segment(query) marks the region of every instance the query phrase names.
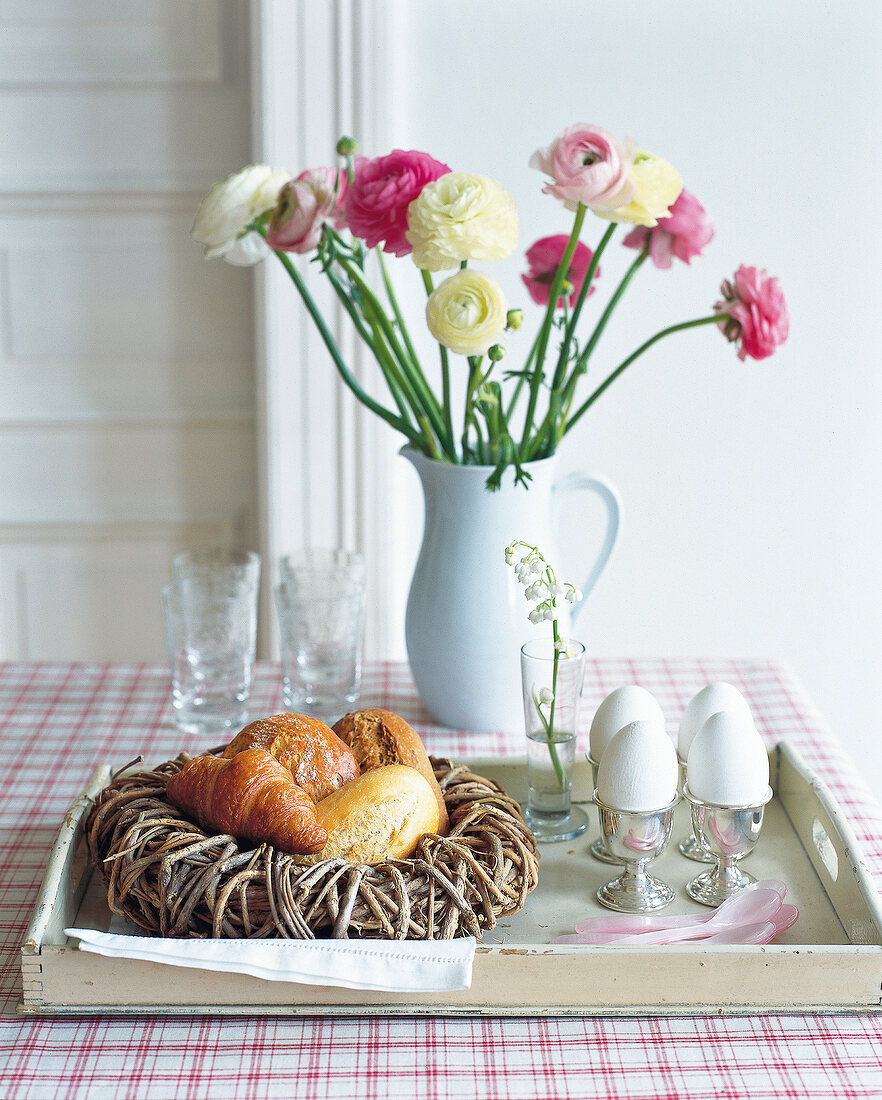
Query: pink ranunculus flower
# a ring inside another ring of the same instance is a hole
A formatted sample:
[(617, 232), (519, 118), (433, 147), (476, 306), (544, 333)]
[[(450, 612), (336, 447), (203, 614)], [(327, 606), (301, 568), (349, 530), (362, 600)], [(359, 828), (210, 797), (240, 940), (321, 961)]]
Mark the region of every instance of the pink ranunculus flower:
[(574, 209), (578, 203), (601, 210), (610, 210), (629, 204), (636, 194), (636, 186), (629, 174), (637, 149), (636, 144), (629, 139), (623, 144), (604, 129), (580, 122), (566, 129), (545, 148), (537, 150), (530, 158), (529, 165), (548, 175), (554, 181), (543, 187), (543, 192), (561, 199), (569, 209)]
[(349, 178), (345, 172), (326, 167), (321, 167), (306, 171), (283, 186), (268, 228), (266, 241), (273, 250), (305, 254), (318, 246), (325, 223), (333, 219), (345, 200)]
[(371, 249), (383, 242), (383, 251), (402, 257), (411, 253), (413, 248), (405, 236), (408, 228), (407, 213), (409, 204), (416, 199), (427, 184), (450, 172), (450, 168), (423, 152), (396, 150), (385, 156), (374, 158), (359, 158), (355, 161), (354, 172), (345, 207), (343, 221), (355, 237), (363, 239)]
[(706, 210), (696, 197), (683, 189), (671, 208), (669, 216), (658, 220), (654, 228), (636, 227), (624, 238), (623, 245), (642, 251), (648, 244), (651, 260), (657, 268), (666, 269), (671, 266), (673, 256), (689, 264), (692, 258), (699, 256), (714, 236), (713, 224)]
[[(530, 271), (521, 276), (533, 301), (545, 307), (548, 303), (555, 274), (565, 252), (569, 238), (565, 233), (539, 239), (525, 252)], [(570, 307), (574, 306), (579, 292), (583, 284), (593, 256), (592, 250), (581, 241), (578, 241), (565, 279), (573, 288), (569, 298)], [(565, 300), (561, 295), (555, 308), (562, 308)], [(588, 289), (588, 295), (593, 294), (595, 287)], [(595, 279), (600, 273), (599, 267), (594, 274)]]
[(787, 338), (789, 331), (789, 311), (778, 280), (752, 266), (740, 265), (732, 280), (724, 280), (721, 286), (722, 299), (714, 304), (715, 312), (729, 314), (728, 319), (720, 322), (720, 328), (730, 342), (739, 342), (738, 358), (743, 361), (748, 357), (759, 360), (770, 356)]

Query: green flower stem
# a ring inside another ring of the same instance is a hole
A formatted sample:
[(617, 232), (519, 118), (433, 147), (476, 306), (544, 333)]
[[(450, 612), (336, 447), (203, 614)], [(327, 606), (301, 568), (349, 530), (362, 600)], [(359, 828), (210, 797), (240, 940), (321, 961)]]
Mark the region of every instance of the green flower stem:
[(579, 203), (577, 209), (571, 234), (562, 258), (553, 278), (548, 304), (538, 338), (536, 357), (530, 389), (530, 396), (524, 424), (521, 447), (525, 449), (533, 430), (533, 421), (540, 388), (544, 375), (543, 367), (549, 338), (553, 324), (556, 305), (577, 244), (587, 209), (583, 204)]
[[(569, 376), (563, 383), (560, 393), (560, 417), (554, 416), (550, 407), (533, 441), (528, 446), (525, 461), (537, 455), (543, 456), (554, 452), (567, 430), (567, 420), (579, 378), (586, 372), (589, 359), (618, 303), (636, 273), (648, 257), (648, 250), (643, 250), (635, 259), (622, 279), (606, 306), (584, 348), (580, 354)], [(595, 259), (601, 250), (599, 246)]]
[(374, 311), (369, 309), (369, 318), (374, 336), (374, 349), (377, 360), (383, 371), (390, 389), (404, 416), (408, 409), (416, 419), (422, 434), (422, 450), (431, 457), (441, 461), (446, 460), (433, 429), (410, 384), (410, 377), (383, 340), (384, 333), (376, 318)]
[(287, 254), (276, 250), (275, 255), (282, 264), (297, 289), (327, 348), (343, 381), (362, 404), (408, 438), (415, 446), (420, 447), (422, 442), (420, 434), (404, 419), (398, 416), (375, 400), (359, 385), (346, 364), (314, 301), (308, 291), (299, 273)]
[(729, 320), (729, 313), (716, 313), (709, 316), (691, 321), (678, 323), (660, 331), (646, 341), (620, 364), (608, 377), (586, 400), (569, 420), (564, 430), (564, 434), (573, 428), (578, 421), (600, 396), (635, 360), (659, 340), (673, 333), (709, 324)]
[(481, 443), (480, 430), (474, 410), (474, 400), (476, 391), (481, 380), (481, 357), (471, 356), (467, 358), (469, 363), (469, 374), (465, 397), (463, 421), (463, 431), (461, 441), (462, 452), (464, 458), (468, 447), (468, 434), (470, 427), (473, 427), (479, 439), (479, 447)]
[(557, 619), (552, 621), (554, 651), (552, 675), (552, 698), (548, 720), (544, 718), (538, 705), (536, 709), (544, 726), (549, 754), (559, 785), (563, 791), (566, 786), (566, 775), (560, 760), (556, 744), (554, 740), (554, 720), (560, 652), (558, 648), (559, 636)]
[(372, 353), (385, 379), (386, 383), (403, 419), (411, 425), (413, 416), (422, 433), (422, 440), (420, 447), (433, 457), (438, 457), (440, 452), (430, 427), (425, 419), (414, 406), (413, 398), (405, 394), (400, 378), (400, 372), (396, 363), (389, 353), (375, 324), (368, 330), (349, 296), (330, 267), (325, 271), (342, 304), (350, 316), (357, 331)]
[(400, 308), (384, 258), (382, 250), (377, 249), (377, 256), (386, 293), (407, 351), (413, 364), (418, 367), (420, 362), (409, 335), (405, 320)]
[[(411, 415), (419, 425), (421, 412), (412, 393), (408, 391), (407, 382), (400, 367), (384, 342), (382, 332), (375, 318), (369, 315), (368, 320), (371, 326), (371, 347), (389, 388), (403, 418), (410, 419)], [(438, 449), (430, 430), (427, 436), (423, 431), (423, 450), (433, 453)]]
[[(439, 433), (443, 447), (448, 457), (455, 463), (457, 458), (455, 449), (453, 427), (449, 420), (449, 395), (445, 395), (445, 402), (443, 406), (439, 404), (425, 377), (418, 356), (410, 338), (405, 319), (401, 311), (387, 267), (381, 250), (377, 250), (377, 254), (387, 295), (394, 314), (412, 365), (414, 380), (418, 387), (422, 403), (427, 409), (431, 406), (437, 414), (434, 422), (443, 424), (443, 430)], [(447, 382), (449, 391), (449, 378)]]
[[(439, 343), (440, 362), (442, 381), (442, 408), (445, 425), (448, 437), (452, 442), (454, 438), (452, 415), (450, 376), (448, 349), (443, 345)], [(427, 296), (432, 294), (434, 287), (431, 273), (424, 269), (420, 269)]]
[(346, 290), (333, 270), (329, 267), (324, 270), (341, 304), (349, 316), (358, 334), (374, 355), (376, 355), (372, 334), (365, 325), (363, 320)]
[(529, 351), (523, 370), (519, 374), (518, 380), (509, 401), (508, 407), (505, 414), (507, 423), (510, 423), (512, 415), (517, 404), (538, 347), (539, 334), (538, 333)]
[(568, 352), (573, 340), (583, 306), (589, 292), (602, 255), (617, 228), (617, 224), (613, 222), (609, 225), (594, 252), (577, 298), (572, 314), (567, 323), (552, 386), (553, 389), (559, 389), (564, 380), (568, 358)]
[(555, 618), (552, 623), (554, 650), (552, 680), (552, 691), (553, 697), (549, 717), (549, 725), (550, 733), (553, 734), (554, 726), (554, 715), (557, 693), (557, 686), (560, 652), (558, 645), (560, 639), (557, 620)]
[[(396, 337), (394, 329), (380, 303), (358, 267), (349, 261), (338, 256), (338, 262), (362, 295), (364, 306), (372, 315), (371, 323), (376, 322), (391, 353), (400, 368), (398, 378), (405, 386), (407, 395), (417, 420), (427, 419), (432, 431), (446, 451), (444, 428), (440, 407), (417, 366), (411, 361)], [(447, 454), (450, 460), (455, 461), (455, 454)], [(432, 443), (433, 451), (438, 452), (437, 444)]]
[(619, 301), (636, 273), (646, 260), (649, 254), (648, 249), (644, 249), (637, 256), (623, 277), (600, 317), (576, 364), (577, 372), (582, 373), (610, 318)]

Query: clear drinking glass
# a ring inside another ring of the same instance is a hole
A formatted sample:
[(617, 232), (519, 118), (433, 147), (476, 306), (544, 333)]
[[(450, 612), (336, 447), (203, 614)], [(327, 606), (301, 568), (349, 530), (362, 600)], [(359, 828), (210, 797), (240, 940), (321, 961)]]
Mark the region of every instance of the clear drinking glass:
[(575, 838), (586, 829), (588, 818), (582, 809), (571, 805), (572, 774), (574, 764), (580, 699), (584, 675), (585, 647), (581, 642), (569, 641), (556, 660), (553, 639), (533, 639), (521, 647), (521, 668), (527, 751), (528, 800), (524, 817), (539, 841), (556, 841)]
[(191, 577), (181, 585), (171, 584), (162, 590), (171, 674), (173, 703), (176, 725), (185, 732), (203, 734), (215, 731), (241, 728), (247, 721), (256, 645), (257, 591), (248, 587), (233, 593), (214, 591), (212, 585), (204, 587)]
[(177, 553), (172, 560), (174, 579), (178, 590), (191, 589), (207, 595), (237, 598), (256, 598), (259, 585), (261, 560), (258, 554), (252, 551), (221, 547), (204, 547)]
[(354, 586), (364, 588), (366, 575), (366, 564), (363, 554), (338, 548), (303, 548), (279, 558), (279, 581), (294, 586), (296, 590), (310, 592), (320, 585), (329, 590)]
[(302, 568), (295, 578), (283, 581), (274, 588), (279, 626), (284, 703), (287, 710), (311, 715), (332, 723), (352, 709), (357, 700), (360, 686), (365, 608), (365, 584), (362, 558), (356, 569), (319, 567), (312, 574)]

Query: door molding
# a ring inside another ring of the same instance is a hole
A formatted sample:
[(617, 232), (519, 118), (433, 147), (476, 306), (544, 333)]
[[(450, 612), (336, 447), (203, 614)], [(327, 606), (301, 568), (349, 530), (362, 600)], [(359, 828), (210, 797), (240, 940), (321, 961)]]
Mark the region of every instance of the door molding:
[[(367, 656), (394, 656), (399, 649), (404, 599), (389, 518), (398, 474), (396, 452), (402, 441), (375, 416), (363, 409), (341, 382), (321, 340), (283, 269), (274, 261), (256, 267), (256, 339), (260, 512), (265, 576), (274, 582), (278, 556), (301, 546), (337, 545), (365, 552), (368, 569), (368, 601), (365, 649)], [(283, 167), (295, 175), (307, 167), (335, 163), (335, 147), (340, 135), (354, 135), (365, 151), (390, 149), (395, 89), (389, 78), (396, 4), (387, 0), (262, 0), (253, 7), (253, 123), (255, 161)], [(370, 390), (373, 364), (358, 345), (343, 310), (308, 271), (308, 284), (356, 378)], [(263, 639), (265, 651), (278, 652), (274, 629)], [(262, 616), (263, 622), (276, 622), (269, 605)], [(309, 258), (291, 256), (306, 272)], [(266, 584), (264, 599), (270, 601), (272, 585)]]

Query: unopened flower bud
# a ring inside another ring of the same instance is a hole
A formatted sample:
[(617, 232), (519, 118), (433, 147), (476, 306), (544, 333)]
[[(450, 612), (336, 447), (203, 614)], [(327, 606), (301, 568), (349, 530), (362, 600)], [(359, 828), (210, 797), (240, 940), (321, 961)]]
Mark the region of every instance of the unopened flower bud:
[(359, 150), (359, 144), (355, 139), (348, 136), (342, 136), (339, 140), (336, 147), (336, 151), (338, 155), (346, 157), (354, 156)]
[(497, 362), (503, 359), (505, 355), (505, 348), (501, 345), (495, 344), (490, 346), (487, 352), (488, 357), (492, 362)]
[(521, 327), (524, 317), (522, 309), (510, 309), (506, 315), (506, 329), (514, 331)]

